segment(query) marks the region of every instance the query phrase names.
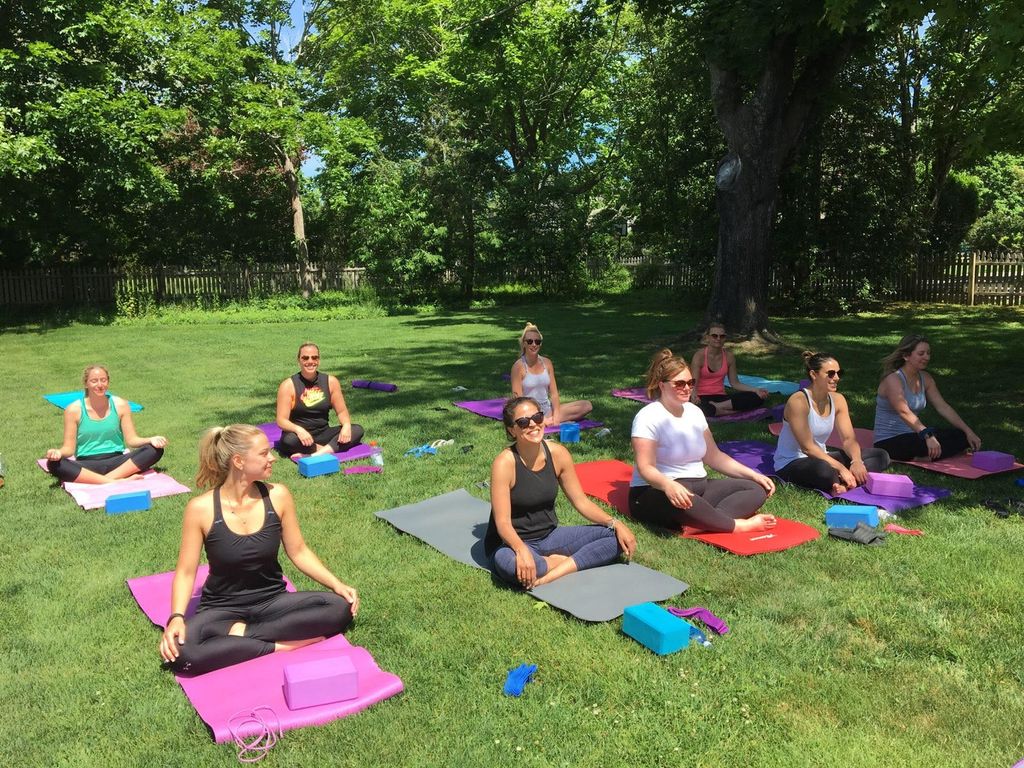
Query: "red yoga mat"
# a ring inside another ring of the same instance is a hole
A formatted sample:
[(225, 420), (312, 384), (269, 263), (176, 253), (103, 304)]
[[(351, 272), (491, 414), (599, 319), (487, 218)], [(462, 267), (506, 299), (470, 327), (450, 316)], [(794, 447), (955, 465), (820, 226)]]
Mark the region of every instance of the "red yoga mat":
[[(697, 533), (691, 528), (684, 529), (679, 535), (685, 538), (694, 538), (738, 555), (749, 555), (784, 550), (820, 538), (820, 532), (811, 526), (783, 518), (777, 518), (777, 526), (770, 531), (733, 533)], [(629, 484), (632, 474), (632, 467), (622, 461), (607, 460), (576, 464), (576, 472), (585, 493), (612, 506), (625, 516), (629, 516), (628, 505)]]

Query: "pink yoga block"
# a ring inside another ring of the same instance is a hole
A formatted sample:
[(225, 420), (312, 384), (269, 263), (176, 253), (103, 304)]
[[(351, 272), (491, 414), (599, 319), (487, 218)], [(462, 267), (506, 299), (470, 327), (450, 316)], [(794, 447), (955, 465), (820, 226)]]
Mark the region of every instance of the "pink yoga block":
[(1013, 455), (997, 451), (978, 451), (973, 454), (971, 463), (973, 467), (990, 472), (999, 472), (1009, 470), (1013, 468), (1015, 464), (1015, 458)]
[(869, 493), (878, 495), (908, 498), (914, 496), (914, 483), (907, 475), (868, 472), (865, 487)]
[(293, 710), (353, 699), (358, 696), (358, 673), (351, 659), (346, 656), (335, 656), (316, 660), (288, 665), (284, 669), (284, 692), (287, 706)]

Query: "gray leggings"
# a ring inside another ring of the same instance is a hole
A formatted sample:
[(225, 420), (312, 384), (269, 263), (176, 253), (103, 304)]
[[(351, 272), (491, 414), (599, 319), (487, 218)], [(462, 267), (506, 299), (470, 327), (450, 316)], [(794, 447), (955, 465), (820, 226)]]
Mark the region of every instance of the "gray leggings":
[(688, 525), (706, 532), (733, 532), (736, 520), (751, 517), (767, 501), (767, 494), (764, 488), (752, 480), (740, 479), (698, 479), (676, 478), (675, 481), (694, 493), (691, 509), (679, 509), (671, 503), (665, 493), (648, 485), (631, 487), (629, 494), (629, 507), (632, 518), (651, 525), (678, 530)]
[[(544, 538), (524, 541), (533, 556), (537, 577), (543, 577), (548, 570), (544, 555), (559, 554), (573, 557), (579, 571), (609, 564), (619, 556), (618, 538), (613, 530), (601, 525), (585, 525), (581, 526), (558, 526)], [(504, 544), (493, 553), (492, 560), (497, 575), (505, 581), (515, 585), (519, 583), (516, 574), (516, 554), (511, 548)]]

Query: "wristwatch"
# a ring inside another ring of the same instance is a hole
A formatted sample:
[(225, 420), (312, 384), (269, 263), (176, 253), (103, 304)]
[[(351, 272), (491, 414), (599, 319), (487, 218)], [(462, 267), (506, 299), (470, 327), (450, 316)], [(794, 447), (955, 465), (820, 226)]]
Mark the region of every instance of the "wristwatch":
[(616, 520), (612, 517), (606, 525), (607, 528), (613, 531), (615, 531), (616, 527)]

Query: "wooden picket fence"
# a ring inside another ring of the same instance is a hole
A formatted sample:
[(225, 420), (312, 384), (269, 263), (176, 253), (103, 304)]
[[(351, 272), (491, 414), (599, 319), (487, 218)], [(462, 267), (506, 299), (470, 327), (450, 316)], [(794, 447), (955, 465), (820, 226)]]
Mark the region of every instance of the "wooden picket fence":
[[(893, 275), (884, 286), (886, 300), (951, 303), (973, 306), (977, 304), (1011, 306), (1024, 306), (1024, 253), (967, 252), (936, 266), (923, 260)], [(622, 264), (634, 275), (634, 287), (649, 288), (669, 288), (703, 294), (710, 290), (712, 274), (711, 269), (684, 264), (657, 264), (636, 256), (622, 259)], [(803, 280), (801, 288), (824, 292), (834, 296), (854, 297), (863, 285), (863, 278), (826, 271)], [(770, 293), (774, 297), (786, 295), (795, 288), (796, 278), (789, 272), (772, 271)]]
[(126, 273), (95, 267), (66, 267), (16, 271), (0, 271), (0, 303), (4, 306), (81, 306), (113, 304), (119, 295), (144, 297), (158, 304), (223, 302), (277, 294), (312, 293), (327, 291), (352, 291), (364, 285), (364, 269), (330, 264), (309, 264), (304, 271), (298, 263), (203, 268), (163, 265), (139, 268)]

